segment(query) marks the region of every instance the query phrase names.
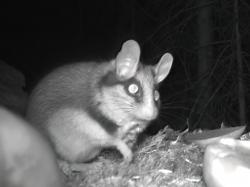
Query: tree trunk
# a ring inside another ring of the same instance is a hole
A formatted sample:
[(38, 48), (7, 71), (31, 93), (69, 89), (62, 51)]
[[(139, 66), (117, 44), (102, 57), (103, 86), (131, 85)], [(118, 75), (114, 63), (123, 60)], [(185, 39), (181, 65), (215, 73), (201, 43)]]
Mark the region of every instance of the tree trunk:
[(209, 111), (204, 111), (206, 110), (204, 107), (209, 99), (211, 92), (212, 87), (211, 82), (209, 84), (209, 77), (207, 76), (211, 67), (213, 56), (213, 47), (209, 44), (211, 44), (213, 39), (212, 26), (212, 0), (197, 0), (197, 4), (200, 8), (198, 14), (197, 21), (198, 25), (197, 29), (197, 35), (199, 47), (198, 50), (198, 65), (197, 70), (198, 78), (200, 79), (202, 78), (199, 88), (197, 90), (197, 100), (194, 109), (193, 118), (190, 122), (194, 124), (194, 128), (198, 126), (201, 128), (211, 126), (210, 122), (206, 116), (209, 116)]
[(241, 44), (241, 38), (239, 28), (239, 23), (238, 0), (235, 0), (234, 5), (235, 24), (235, 38), (236, 56), (236, 61), (238, 65), (238, 90), (239, 108), (239, 116), (241, 124), (242, 125), (244, 125), (246, 121), (245, 101), (244, 83), (242, 77), (243, 79), (243, 67), (242, 56), (241, 51), (242, 53)]

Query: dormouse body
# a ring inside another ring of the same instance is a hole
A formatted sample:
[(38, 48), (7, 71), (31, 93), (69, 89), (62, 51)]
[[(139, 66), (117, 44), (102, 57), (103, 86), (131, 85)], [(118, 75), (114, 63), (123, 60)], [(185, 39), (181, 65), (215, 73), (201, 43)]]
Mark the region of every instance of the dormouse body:
[(140, 48), (137, 42), (133, 40), (129, 40), (123, 44), (121, 49), (114, 60), (109, 62), (97, 63), (93, 62), (85, 63), (76, 63), (64, 66), (55, 70), (43, 79), (32, 92), (29, 104), (27, 115), (30, 122), (37, 125), (48, 135), (56, 151), (60, 157), (70, 162), (85, 162), (94, 158), (103, 148), (110, 147), (114, 147), (120, 151), (126, 162), (130, 162), (132, 158), (132, 152), (128, 142), (128, 137), (135, 136), (147, 126), (149, 122), (153, 120), (157, 117), (159, 108), (159, 99), (158, 84), (163, 81), (170, 71), (173, 59), (172, 55), (168, 53), (164, 54), (156, 66), (147, 66), (140, 63)]

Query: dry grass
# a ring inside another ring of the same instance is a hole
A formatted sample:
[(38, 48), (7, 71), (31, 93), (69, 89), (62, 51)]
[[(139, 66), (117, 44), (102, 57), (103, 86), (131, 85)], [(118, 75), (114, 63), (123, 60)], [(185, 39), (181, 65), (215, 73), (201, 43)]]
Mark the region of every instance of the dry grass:
[(166, 128), (155, 135), (146, 139), (143, 144), (138, 147), (134, 155), (134, 161), (129, 165), (122, 165), (120, 159), (114, 158), (108, 153), (102, 154), (87, 170), (80, 172), (71, 172), (66, 176), (67, 186), (72, 187), (84, 186), (91, 187), (101, 186), (102, 187), (144, 187), (144, 186), (151, 187), (158, 187), (165, 186), (178, 187), (182, 186), (189, 187), (198, 187), (205, 186), (202, 177), (202, 170), (203, 150), (194, 144), (188, 145), (180, 141), (176, 141), (178, 133), (168, 128)]

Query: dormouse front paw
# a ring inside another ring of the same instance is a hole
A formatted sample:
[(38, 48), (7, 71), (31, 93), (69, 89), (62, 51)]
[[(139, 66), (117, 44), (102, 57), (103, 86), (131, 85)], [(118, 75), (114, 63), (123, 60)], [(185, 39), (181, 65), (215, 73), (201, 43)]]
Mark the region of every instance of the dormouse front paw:
[(120, 151), (120, 153), (122, 154), (124, 161), (122, 162), (129, 163), (131, 162), (133, 158), (133, 154), (131, 150), (126, 143), (121, 140), (118, 139), (114, 141), (114, 144), (118, 151)]
[(137, 140), (138, 135), (144, 130), (138, 125), (136, 126), (135, 127), (130, 129), (123, 138), (123, 141), (131, 148), (133, 147)]

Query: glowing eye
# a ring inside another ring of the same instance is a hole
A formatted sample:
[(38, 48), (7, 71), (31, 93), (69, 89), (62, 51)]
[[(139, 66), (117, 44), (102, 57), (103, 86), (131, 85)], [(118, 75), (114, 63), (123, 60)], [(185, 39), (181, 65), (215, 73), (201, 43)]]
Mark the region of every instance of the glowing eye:
[(136, 94), (138, 91), (139, 90), (138, 85), (134, 84), (130, 84), (128, 88), (128, 91), (132, 94)]
[(158, 101), (160, 97), (160, 95), (158, 91), (156, 89), (154, 92), (154, 97), (155, 101)]

